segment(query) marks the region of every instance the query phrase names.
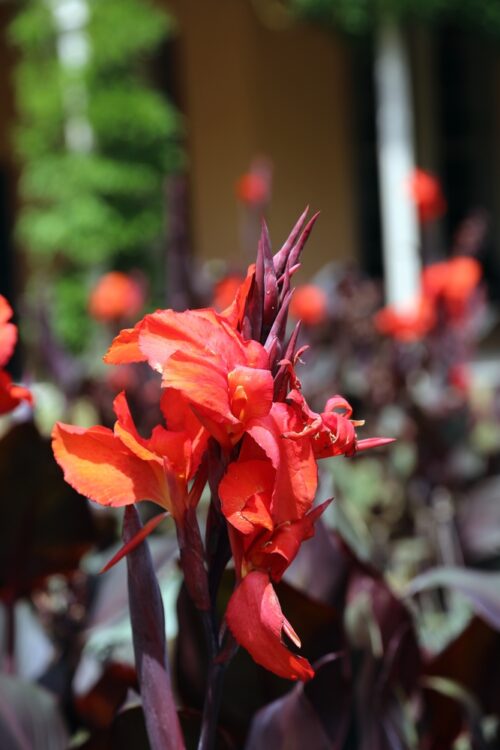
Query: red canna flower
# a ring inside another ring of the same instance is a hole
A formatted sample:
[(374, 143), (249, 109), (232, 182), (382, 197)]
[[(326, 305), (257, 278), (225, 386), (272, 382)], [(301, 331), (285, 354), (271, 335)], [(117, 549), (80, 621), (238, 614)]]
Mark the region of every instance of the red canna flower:
[[(0, 295), (0, 368), (5, 366), (11, 357), (17, 342), (17, 328), (13, 323), (9, 322), (13, 314), (12, 309), (6, 299)], [(26, 388), (22, 386), (14, 384), (9, 374), (1, 369), (0, 370), (0, 416), (14, 410), (23, 400), (32, 405), (33, 401), (33, 397), (30, 391)]]
[(89, 311), (91, 316), (100, 321), (110, 321), (124, 319), (132, 319), (138, 315), (144, 304), (144, 291), (142, 285), (130, 275), (115, 270), (102, 276), (90, 294), (89, 303)]
[(415, 169), (410, 179), (410, 190), (411, 196), (417, 208), (420, 220), (423, 224), (441, 217), (446, 211), (447, 206), (446, 201), (443, 195), (439, 181), (430, 173), (421, 169)]
[(312, 284), (308, 284), (297, 287), (294, 292), (290, 305), (290, 315), (297, 320), (300, 320), (307, 325), (314, 326), (322, 323), (328, 318), (328, 301), (327, 296), (324, 290), (317, 286)]
[[(237, 583), (226, 612), (227, 625), (237, 641), (247, 649), (256, 662), (285, 678), (307, 680), (314, 674), (309, 661), (292, 653), (284, 643), (287, 636), (300, 648), (300, 641), (282, 612), (271, 582), (279, 581), (297, 554), (302, 542), (314, 535), (314, 524), (330, 501), (313, 508), (318, 481), (317, 458), (347, 454), (385, 443), (385, 438), (358, 441), (350, 405), (339, 396), (329, 400), (322, 415), (311, 411), (304, 398), (294, 371), (298, 327), (285, 344), (291, 276), (298, 267), (298, 258), (316, 217), (307, 222), (305, 211), (281, 250), (273, 258), (267, 229), (264, 225), (257, 259), (236, 291), (235, 299), (221, 314), (212, 309), (177, 312), (165, 309), (146, 316), (133, 328), (121, 330), (104, 359), (109, 364), (145, 362), (162, 375), (162, 407), (167, 427), (157, 426), (148, 440), (138, 436), (123, 394), (114, 401), (117, 418), (113, 431), (99, 426), (86, 430), (59, 424), (54, 429), (54, 453), (70, 485), (100, 504), (119, 506), (149, 498), (171, 512), (176, 522), (183, 570), (188, 590), (199, 610), (210, 608), (206, 566), (210, 567), (193, 513), (208, 473), (215, 527), (226, 526), (235, 565)], [(212, 544), (207, 523), (207, 549)]]

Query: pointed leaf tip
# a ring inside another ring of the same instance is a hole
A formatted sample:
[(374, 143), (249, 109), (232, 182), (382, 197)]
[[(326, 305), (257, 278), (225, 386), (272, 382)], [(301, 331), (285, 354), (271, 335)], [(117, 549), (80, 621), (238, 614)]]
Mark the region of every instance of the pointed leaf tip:
[(126, 542), (99, 572), (99, 575), (106, 573), (108, 571), (122, 559), (146, 539), (148, 535), (154, 531), (157, 527), (170, 513), (160, 513), (152, 518), (127, 542)]

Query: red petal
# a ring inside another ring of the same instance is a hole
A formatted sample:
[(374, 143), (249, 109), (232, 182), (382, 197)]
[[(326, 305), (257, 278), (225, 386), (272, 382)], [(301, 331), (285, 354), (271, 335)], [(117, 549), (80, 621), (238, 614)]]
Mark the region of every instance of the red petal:
[(118, 437), (109, 429), (97, 426), (87, 430), (69, 425), (57, 423), (53, 431), (53, 449), (56, 460), (64, 471), (66, 481), (80, 493), (102, 505), (118, 507), (146, 499), (152, 500), (168, 509), (168, 494), (162, 467), (150, 461), (143, 461), (128, 450)]
[[(275, 524), (295, 520), (302, 517), (311, 508), (317, 488), (317, 466), (309, 438), (302, 438), (291, 440), (282, 437), (283, 433), (290, 431), (296, 431), (301, 428), (294, 409), (282, 403), (274, 403), (269, 416), (253, 421), (247, 429), (248, 433), (269, 458), (276, 470), (276, 478), (271, 511)], [(241, 458), (253, 458), (258, 457), (252, 449), (251, 442), (245, 441), (242, 448)]]
[(148, 444), (149, 442), (140, 436), (133, 421), (126, 399), (125, 392), (120, 392), (114, 400), (113, 406), (117, 419), (114, 429), (115, 434), (126, 447), (139, 458), (145, 460), (155, 460), (157, 457)]
[(245, 279), (237, 291), (235, 299), (228, 308), (222, 311), (221, 316), (225, 318), (229, 324), (234, 328), (241, 330), (241, 326), (245, 311), (247, 300), (255, 274), (255, 264), (253, 264), (248, 267), (247, 274)]
[(296, 556), (302, 543), (314, 535), (314, 524), (331, 502), (331, 498), (315, 508), (300, 520), (283, 524), (275, 530), (271, 538), (267, 535), (264, 540), (257, 539), (254, 545), (247, 551), (245, 556), (257, 567), (269, 570), (273, 581), (279, 581)]
[(273, 522), (269, 511), (275, 475), (275, 471), (269, 461), (256, 461), (239, 461), (231, 463), (219, 486), (219, 494), (221, 502), (222, 511), (227, 520), (237, 529), (244, 534), (256, 531), (259, 527), (273, 530)]
[(235, 638), (250, 654), (257, 663), (281, 677), (294, 680), (300, 679), (306, 681), (314, 676), (314, 671), (307, 660), (290, 652), (281, 640), (282, 632), (293, 633), (296, 645), (301, 645), (290, 624), (283, 615), (279, 602), (267, 575), (259, 571), (252, 571), (242, 581), (234, 592), (229, 602), (226, 613), (226, 621)]
[(240, 420), (246, 422), (253, 418), (266, 416), (269, 412), (273, 403), (274, 381), (270, 370), (252, 368), (243, 366), (238, 366), (228, 373), (227, 380), (229, 387), (229, 394), (232, 413)]

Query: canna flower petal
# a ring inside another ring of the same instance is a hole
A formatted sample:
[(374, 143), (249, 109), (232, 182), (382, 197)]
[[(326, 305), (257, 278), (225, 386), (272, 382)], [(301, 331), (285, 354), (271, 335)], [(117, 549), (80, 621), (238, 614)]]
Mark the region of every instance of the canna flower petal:
[(127, 364), (146, 361), (146, 355), (139, 349), (139, 332), (142, 320), (133, 328), (123, 329), (115, 338), (104, 357), (105, 364)]
[(231, 327), (225, 318), (210, 308), (197, 310), (188, 310), (180, 313), (170, 310), (159, 311), (145, 317), (140, 327), (139, 336), (139, 345), (152, 368), (161, 372), (169, 358), (177, 351), (210, 360), (223, 370), (229, 371), (239, 364), (259, 368), (266, 368), (268, 364), (267, 354), (262, 346), (256, 341), (245, 341), (241, 335)]
[(192, 477), (198, 468), (202, 457), (207, 447), (208, 440), (210, 436), (208, 432), (202, 425), (190, 407), (189, 403), (183, 399), (176, 391), (167, 388), (163, 390), (160, 405), (163, 414), (169, 431), (176, 432), (182, 432), (186, 434), (190, 442), (190, 467), (189, 477)]
[(253, 440), (244, 439), (240, 456), (242, 460), (247, 459), (262, 458), (262, 451), (271, 462), (276, 472), (275, 484), (272, 497), (271, 512), (275, 525), (302, 518), (312, 505), (316, 491), (318, 479), (317, 466), (310, 439), (299, 437), (295, 440), (288, 440), (283, 437), (284, 433), (301, 429), (302, 425), (293, 408), (283, 403), (274, 403), (269, 414), (265, 417), (253, 420), (247, 428), (248, 435)]
[(259, 369), (242, 366), (238, 366), (228, 373), (227, 379), (229, 387), (229, 397), (231, 412), (242, 422), (247, 422), (253, 418), (266, 416), (269, 412), (273, 403), (274, 381), (271, 372), (266, 369)]
[(282, 612), (279, 602), (267, 574), (259, 571), (252, 571), (241, 582), (234, 592), (229, 602), (226, 613), (226, 621), (237, 642), (245, 648), (256, 662), (276, 675), (287, 679), (307, 681), (314, 676), (314, 670), (306, 659), (290, 652), (281, 640), (283, 631), (300, 648), (300, 641)]
[(157, 462), (143, 460), (129, 449), (110, 429), (98, 426), (87, 429), (56, 423), (52, 434), (53, 440), (52, 446), (56, 460), (64, 472), (65, 480), (79, 492), (101, 505), (117, 507), (148, 499), (156, 502), (169, 511), (169, 496), (163, 471)]
[(227, 308), (222, 311), (221, 316), (228, 322), (230, 326), (238, 330), (241, 330), (246, 309), (248, 299), (255, 277), (255, 264), (251, 264), (248, 268), (246, 277), (237, 291), (234, 300)]
[(257, 538), (252, 546), (246, 551), (245, 556), (256, 568), (268, 570), (273, 581), (279, 581), (286, 570), (296, 557), (302, 543), (314, 535), (314, 524), (326, 509), (333, 499), (329, 499), (312, 510), (302, 518), (290, 523), (284, 523), (277, 527), (272, 535), (265, 534)]
[(284, 433), (284, 437), (293, 441), (308, 436), (311, 441), (313, 451), (316, 459), (332, 457), (340, 455), (352, 456), (359, 451), (383, 445), (393, 441), (392, 439), (382, 438), (374, 438), (358, 441), (355, 427), (364, 424), (351, 419), (352, 407), (342, 396), (335, 396), (328, 399), (323, 413), (319, 414), (312, 411), (299, 390), (294, 389), (287, 395), (287, 401), (295, 407), (303, 425), (302, 431), (288, 431)]
[(219, 485), (219, 494), (222, 512), (230, 524), (244, 535), (263, 529), (272, 530), (274, 525), (270, 512), (271, 499), (276, 472), (269, 461), (255, 460), (237, 461), (229, 464), (227, 471)]
[(226, 448), (230, 448), (242, 437), (247, 422), (255, 417), (266, 415), (271, 407), (273, 395), (273, 379), (268, 367), (268, 354), (257, 341), (247, 341), (213, 310), (207, 309), (180, 313), (169, 310), (146, 316), (139, 332), (139, 345), (153, 368), (161, 371), (163, 388), (176, 392), (190, 407), (201, 424)]

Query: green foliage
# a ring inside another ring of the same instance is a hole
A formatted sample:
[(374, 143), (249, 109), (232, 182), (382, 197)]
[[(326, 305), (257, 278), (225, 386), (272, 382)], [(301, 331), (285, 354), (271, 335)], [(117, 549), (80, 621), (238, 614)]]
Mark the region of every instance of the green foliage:
[[(17, 233), (28, 255), (32, 273), (42, 270), (45, 278), (52, 273), (54, 286), (55, 324), (65, 343), (75, 350), (82, 350), (87, 291), (91, 274), (94, 278), (96, 268), (128, 267), (153, 265), (151, 249), (162, 232), (164, 224), (164, 181), (167, 174), (179, 168), (183, 157), (179, 146), (180, 118), (171, 105), (153, 88), (147, 74), (151, 55), (173, 30), (170, 19), (147, 0), (87, 0), (89, 16), (85, 31), (91, 51), (87, 63), (74, 69), (61, 64), (57, 52), (57, 28), (47, 0), (25, 0), (11, 26), (10, 36), (20, 55), (15, 76), (18, 118), (15, 141), (21, 168), (19, 188), (23, 206), (18, 214)], [(92, 131), (92, 148), (76, 151), (67, 146), (65, 131), (68, 120), (76, 110)]]
[(500, 4), (495, 0), (289, 0), (290, 6), (298, 15), (308, 19), (332, 25), (348, 33), (354, 34), (365, 33), (374, 27), (381, 17), (390, 17), (402, 20), (417, 20), (427, 22), (445, 20), (462, 23), (468, 27), (472, 26), (491, 34), (500, 34)]

